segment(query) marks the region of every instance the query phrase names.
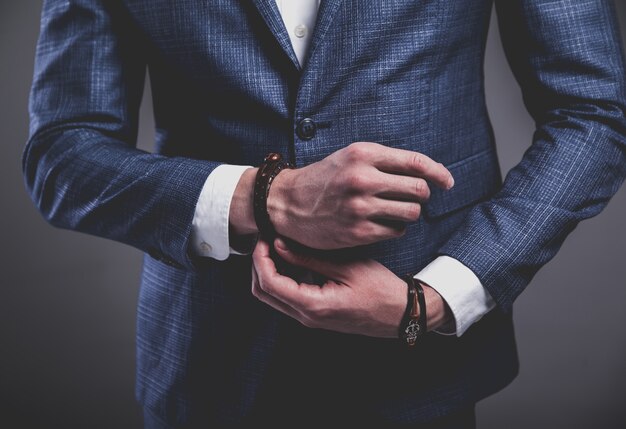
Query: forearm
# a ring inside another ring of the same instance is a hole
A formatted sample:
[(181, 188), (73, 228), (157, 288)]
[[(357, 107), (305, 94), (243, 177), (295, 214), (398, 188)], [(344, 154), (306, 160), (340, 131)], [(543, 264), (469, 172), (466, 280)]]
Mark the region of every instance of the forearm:
[(229, 221), (232, 232), (238, 235), (247, 235), (259, 232), (254, 217), (253, 200), (255, 179), (258, 168), (248, 168), (241, 176), (232, 196), (229, 213)]
[[(172, 265), (191, 266), (187, 251), (193, 213), (199, 193), (206, 178), (217, 164), (188, 158), (176, 158), (147, 153), (135, 148), (138, 123), (138, 113), (146, 71), (145, 46), (121, 6), (102, 0), (81, 3), (48, 1), (43, 2), (41, 34), (38, 44), (30, 103), (30, 137), (23, 155), (23, 169), (26, 185), (35, 204), (47, 220), (54, 225), (120, 241), (138, 248)], [(129, 28), (121, 33), (118, 28)]]
[(184, 158), (170, 158), (140, 151), (86, 127), (36, 135), (30, 140), (24, 154), (24, 170), (27, 186), (36, 205), (46, 219), (53, 225), (99, 236), (129, 244), (173, 264), (188, 265), (187, 248), (194, 208), (204, 180), (216, 165), (212, 163)]
[(501, 190), (494, 198), (474, 208), (440, 253), (452, 256), (474, 271), (502, 310), (509, 311), (514, 301), (539, 269), (554, 256), (568, 234), (582, 220), (598, 214), (617, 190), (626, 176), (626, 81), (623, 56), (614, 14), (609, 1), (573, 1), (551, 2), (549, 8), (544, 1), (498, 0), (496, 4), (504, 48), (514, 73), (522, 88), (525, 104), (538, 125), (532, 143), (519, 164), (509, 172)]

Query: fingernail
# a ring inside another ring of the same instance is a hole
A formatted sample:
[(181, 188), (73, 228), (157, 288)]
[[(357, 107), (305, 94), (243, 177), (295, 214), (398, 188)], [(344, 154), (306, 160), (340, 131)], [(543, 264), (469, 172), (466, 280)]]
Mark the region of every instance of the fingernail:
[(280, 248), (279, 249), (284, 251), (288, 251), (287, 245), (282, 238), (277, 238), (274, 243), (276, 248)]
[(448, 190), (452, 188), (454, 186), (455, 182), (453, 177), (451, 175), (448, 181), (448, 188), (447, 188)]

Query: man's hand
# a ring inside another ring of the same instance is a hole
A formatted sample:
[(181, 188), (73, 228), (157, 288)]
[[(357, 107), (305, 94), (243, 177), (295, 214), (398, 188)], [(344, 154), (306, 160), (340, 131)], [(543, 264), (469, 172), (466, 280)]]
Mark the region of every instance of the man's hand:
[[(371, 260), (343, 262), (334, 262), (317, 257), (294, 252), (280, 239), (276, 239), (274, 246), (279, 256), (291, 264), (309, 269), (323, 275), (329, 279), (321, 286), (303, 283), (299, 284), (294, 280), (278, 273), (274, 262), (270, 256), (270, 244), (260, 239), (253, 253), (252, 282), (252, 293), (260, 300), (311, 328), (320, 328), (339, 332), (379, 337), (394, 338), (398, 336), (398, 329), (407, 304), (407, 284), (378, 262)], [(425, 287), (426, 303), (429, 329), (435, 329), (446, 321), (450, 317), (450, 311), (440, 295), (431, 288)]]
[(387, 147), (376, 143), (359, 142), (342, 149), (315, 163), (296, 170), (286, 170), (280, 173), (274, 181), (268, 197), (268, 212), (277, 232), (306, 246), (316, 249), (332, 249), (353, 247), (400, 236), (404, 233), (407, 222), (414, 222), (419, 218), (422, 204), (430, 198), (430, 190), (427, 181), (445, 189), (452, 187), (453, 179), (449, 171), (441, 164), (420, 153)]
[[(400, 236), (405, 232), (406, 223), (415, 221), (420, 217), (421, 207), (430, 197), (429, 182), (445, 189), (451, 188), (454, 182), (449, 171), (441, 164), (420, 153), (387, 147), (376, 143), (358, 142), (340, 150), (313, 164), (294, 170), (283, 170), (276, 178), (271, 186), (268, 198), (268, 210), (272, 223), (279, 234), (314, 249), (336, 249), (358, 246)], [(230, 211), (231, 226), (236, 234), (248, 234), (256, 231), (253, 214), (252, 203), (255, 169), (250, 169), (243, 174), (233, 196)]]

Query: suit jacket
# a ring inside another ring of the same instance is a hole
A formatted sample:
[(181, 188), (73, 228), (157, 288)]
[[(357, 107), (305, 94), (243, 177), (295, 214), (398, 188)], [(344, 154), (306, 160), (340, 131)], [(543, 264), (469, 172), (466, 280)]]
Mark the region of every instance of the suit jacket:
[[(425, 421), (472, 403), (505, 386), (517, 373), (517, 360), (511, 320), (512, 303), (540, 267), (551, 259), (575, 224), (598, 213), (617, 190), (626, 175), (626, 90), (623, 59), (612, 2), (603, 0), (495, 0), (504, 47), (538, 130), (523, 158), (502, 183), (484, 95), (483, 58), (492, 0), (322, 1), (305, 66), (299, 66), (274, 0), (45, 0), (31, 100), (31, 134), (23, 156), (24, 179), (36, 205), (51, 224), (124, 242), (145, 252), (137, 321), (137, 397), (149, 413), (166, 424), (237, 423), (253, 412), (261, 400), (297, 398), (292, 405), (317, 400), (369, 413), (377, 418), (403, 422)], [(194, 257), (189, 251), (189, 236), (196, 202), (207, 175), (221, 163), (258, 165), (269, 151), (286, 153), (298, 167), (313, 163), (354, 141), (373, 141), (392, 147), (419, 151), (447, 165), (457, 183), (449, 192), (434, 190), (420, 221), (409, 226), (405, 237), (353, 249), (353, 253), (378, 260), (399, 275), (419, 270), (440, 254), (450, 255), (473, 270), (498, 306), (460, 338), (429, 334), (410, 352), (393, 341), (310, 330), (257, 302), (250, 293), (250, 256), (232, 256), (224, 262)], [(136, 150), (138, 113), (147, 68), (150, 74), (157, 131), (156, 154)], [(298, 125), (303, 118), (311, 118), (317, 127), (310, 139), (299, 138)]]

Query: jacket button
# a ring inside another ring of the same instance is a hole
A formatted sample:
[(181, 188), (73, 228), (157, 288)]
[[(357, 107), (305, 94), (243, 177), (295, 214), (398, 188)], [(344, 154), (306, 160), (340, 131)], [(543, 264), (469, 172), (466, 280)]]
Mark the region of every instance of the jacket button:
[(305, 140), (310, 140), (315, 136), (317, 128), (316, 122), (309, 118), (305, 118), (300, 120), (296, 128), (296, 133), (300, 139)]

